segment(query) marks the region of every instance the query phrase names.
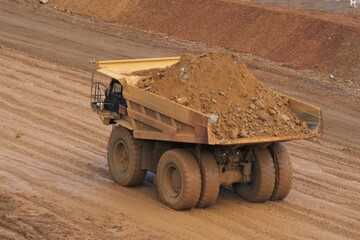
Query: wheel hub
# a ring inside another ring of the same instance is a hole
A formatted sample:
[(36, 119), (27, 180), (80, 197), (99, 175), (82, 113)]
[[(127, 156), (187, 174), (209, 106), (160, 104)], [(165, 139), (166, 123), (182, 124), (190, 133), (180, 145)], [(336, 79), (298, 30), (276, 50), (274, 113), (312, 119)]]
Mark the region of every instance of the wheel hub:
[(166, 193), (171, 196), (175, 198), (176, 197), (180, 194), (182, 186), (181, 179), (181, 175), (178, 169), (175, 165), (170, 165), (166, 168), (164, 176), (164, 185)]
[(126, 146), (123, 142), (119, 142), (116, 146), (114, 156), (115, 161), (114, 161), (116, 169), (121, 172), (125, 172), (127, 170), (129, 162), (128, 155), (128, 150)]

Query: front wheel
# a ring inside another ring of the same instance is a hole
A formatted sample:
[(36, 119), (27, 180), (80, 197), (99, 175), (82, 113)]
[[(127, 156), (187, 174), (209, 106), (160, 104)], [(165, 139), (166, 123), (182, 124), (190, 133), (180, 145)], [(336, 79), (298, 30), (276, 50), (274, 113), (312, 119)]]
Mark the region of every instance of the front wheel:
[(233, 188), (236, 193), (242, 198), (247, 201), (256, 203), (263, 202), (267, 201), (272, 195), (274, 189), (275, 181), (275, 172), (274, 163), (271, 154), (267, 148), (253, 148), (253, 152), (255, 160), (252, 164), (251, 177), (251, 181), (248, 183), (237, 183), (233, 184)]
[(179, 210), (184, 210), (194, 208), (199, 199), (201, 191), (201, 175), (199, 166), (194, 156), (190, 152), (183, 149), (173, 149), (165, 152), (160, 158), (157, 169), (157, 186), (161, 201), (172, 209)]
[(138, 185), (142, 183), (144, 179), (146, 174), (146, 170), (141, 170), (141, 149), (136, 139), (133, 138), (133, 134), (128, 130), (118, 125), (112, 132), (109, 139), (108, 146), (108, 163), (110, 172), (114, 180), (122, 186), (128, 187)]

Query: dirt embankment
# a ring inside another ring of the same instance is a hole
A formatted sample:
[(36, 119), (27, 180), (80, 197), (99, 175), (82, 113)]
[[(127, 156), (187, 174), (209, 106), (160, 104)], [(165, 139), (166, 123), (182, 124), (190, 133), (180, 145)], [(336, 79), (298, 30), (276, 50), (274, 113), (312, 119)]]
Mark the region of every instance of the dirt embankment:
[(360, 68), (358, 62), (360, 58), (360, 20), (344, 15), (311, 13), (300, 10), (288, 10), (236, 1), (185, 0), (181, 1), (168, 1), (140, 0), (135, 3), (118, 5), (102, 0), (81, 0), (77, 1), (63, 0), (54, 0), (55, 4), (65, 9), (93, 18), (113, 22), (118, 22), (145, 30), (160, 32), (178, 38), (208, 43), (251, 53), (275, 61), (282, 62), (305, 69), (316, 69), (340, 77), (350, 79), (354, 81), (360, 76)]
[[(356, 93), (342, 91), (343, 82), (325, 82), (321, 85), (318, 77), (306, 71), (299, 71), (257, 58), (251, 59), (252, 70), (258, 78), (278, 91), (320, 106), (323, 110), (326, 131), (323, 139), (316, 141), (293, 141), (286, 143), (293, 162), (294, 174), (293, 188), (287, 199), (280, 203), (252, 204), (239, 199), (232, 191), (222, 188), (215, 207), (177, 213), (161, 204), (150, 173), (142, 186), (135, 188), (122, 188), (114, 183), (109, 173), (106, 158), (106, 149), (110, 128), (103, 125), (98, 117), (89, 109), (90, 71), (82, 71), (77, 68), (88, 63), (92, 54), (106, 60), (118, 56), (125, 58), (158, 57), (181, 53), (179, 45), (160, 42), (154, 48), (145, 34), (132, 35), (126, 31), (118, 39), (97, 29), (113, 32), (113, 26), (91, 22), (52, 11), (34, 11), (33, 4), (38, 1), (28, 0), (0, 0), (0, 105), (0, 239), (156, 239), (360, 239), (360, 165), (359, 161), (360, 147), (359, 109), (354, 101), (348, 97)], [(32, 2), (28, 9), (23, 7), (23, 2)]]
[(167, 68), (163, 69), (147, 71), (143, 71), (139, 74), (147, 76), (138, 82), (138, 86), (156, 94), (166, 97), (180, 104), (188, 106), (205, 114), (209, 114), (212, 122), (212, 131), (218, 139), (227, 139), (245, 138), (259, 136), (278, 136), (308, 133), (309, 130), (306, 123), (301, 121), (299, 117), (294, 113), (288, 105), (289, 98), (282, 96), (263, 86), (248, 69), (239, 54), (226, 52), (212, 52), (196, 56), (191, 54), (184, 54), (178, 63)]

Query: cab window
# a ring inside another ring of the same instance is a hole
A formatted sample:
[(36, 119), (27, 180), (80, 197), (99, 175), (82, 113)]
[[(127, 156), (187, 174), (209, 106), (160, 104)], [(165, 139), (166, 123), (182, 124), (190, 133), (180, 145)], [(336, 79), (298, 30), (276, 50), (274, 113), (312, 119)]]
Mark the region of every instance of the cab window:
[(122, 89), (122, 87), (120, 83), (114, 83), (113, 86), (113, 93), (121, 93)]

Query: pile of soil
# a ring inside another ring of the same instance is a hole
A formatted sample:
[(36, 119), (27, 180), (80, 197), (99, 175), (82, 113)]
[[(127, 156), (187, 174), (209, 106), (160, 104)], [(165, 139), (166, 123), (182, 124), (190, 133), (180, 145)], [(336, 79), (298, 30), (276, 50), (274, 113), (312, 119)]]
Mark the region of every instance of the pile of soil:
[(162, 33), (176, 38), (205, 43), (232, 49), (242, 52), (247, 52), (273, 61), (286, 63), (296, 68), (319, 70), (337, 77), (349, 79), (358, 84), (360, 70), (358, 62), (360, 58), (360, 20), (351, 15), (331, 14), (298, 10), (281, 9), (265, 5), (247, 3), (237, 0), (190, 0), (174, 1), (152, 0), (138, 0), (130, 4), (119, 4), (114, 0), (54, 0), (53, 4), (57, 5), (59, 9), (70, 11), (95, 19), (119, 23), (148, 31)]
[(297, 115), (292, 111), (288, 104), (289, 99), (263, 86), (247, 68), (239, 54), (226, 52), (215, 53), (215, 51), (197, 56), (190, 54), (183, 55), (178, 63), (164, 69), (155, 69), (133, 73), (144, 77), (137, 83), (139, 87), (156, 94), (170, 99), (178, 103), (199, 111), (210, 116), (212, 123), (212, 131), (217, 139), (231, 139), (264, 136), (279, 136), (292, 134), (307, 133), (309, 130), (306, 123), (301, 121)]

